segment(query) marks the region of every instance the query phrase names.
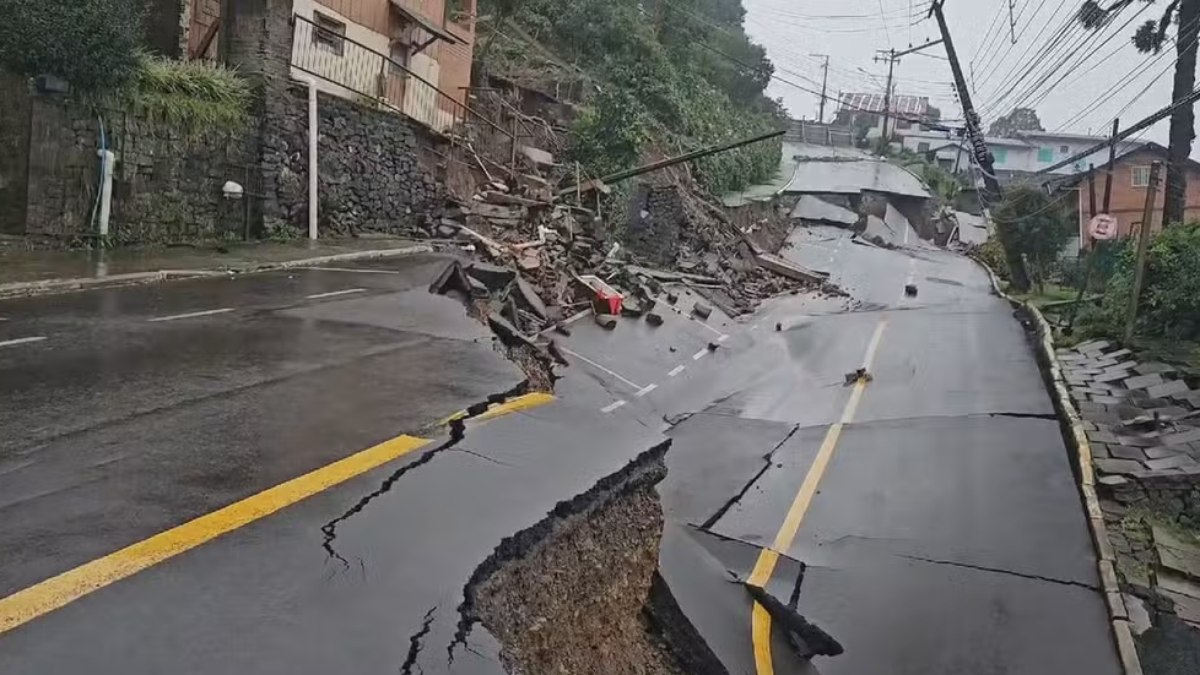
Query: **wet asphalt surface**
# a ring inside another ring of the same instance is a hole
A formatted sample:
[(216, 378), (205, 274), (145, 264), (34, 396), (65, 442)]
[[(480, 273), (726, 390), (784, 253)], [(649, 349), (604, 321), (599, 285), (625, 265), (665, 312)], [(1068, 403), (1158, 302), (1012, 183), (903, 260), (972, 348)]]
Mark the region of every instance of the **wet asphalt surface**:
[[(479, 626), (455, 646), (463, 583), (499, 542), (669, 437), (669, 475), (660, 487), (667, 519), (661, 571), (683, 609), (731, 673), (754, 673), (748, 596), (730, 579), (747, 576), (762, 546), (772, 541), (831, 423), (840, 417), (850, 394), (843, 375), (861, 364), (872, 333), (886, 320), (869, 384), (793, 544), (775, 570), (768, 591), (786, 599), (800, 580), (799, 611), (843, 642), (845, 655), (798, 664), (775, 635), (775, 671), (793, 673), (1118, 673), (1087, 529), (1052, 408), (1021, 327), (973, 262), (914, 244), (895, 252), (855, 244), (839, 230), (798, 231), (785, 256), (832, 274), (858, 301), (850, 312), (839, 298), (783, 297), (741, 323), (714, 314), (705, 324), (687, 317), (688, 296), (660, 329), (626, 319), (611, 333), (583, 320), (563, 342), (572, 361), (553, 404), (470, 426), (462, 443), (428, 458), (420, 450), (0, 635), (0, 673), (256, 673), (501, 672), (495, 641)], [(6, 409), (0, 427), (0, 596), (390, 437), (419, 430), (434, 419), (519, 383), (521, 373), (496, 355), (486, 337), (451, 300), (429, 297), (424, 288), (443, 261), (422, 257), (369, 267), (395, 273), (302, 271), (0, 303), (0, 340), (46, 335), (48, 340), (0, 349), (0, 388)], [(329, 556), (321, 528), (356, 505), (364, 507), (339, 523)], [(149, 319), (229, 307), (236, 311), (164, 322)], [(918, 299), (900, 297), (909, 278), (921, 288)], [(362, 292), (316, 299), (307, 296), (361, 288)]]

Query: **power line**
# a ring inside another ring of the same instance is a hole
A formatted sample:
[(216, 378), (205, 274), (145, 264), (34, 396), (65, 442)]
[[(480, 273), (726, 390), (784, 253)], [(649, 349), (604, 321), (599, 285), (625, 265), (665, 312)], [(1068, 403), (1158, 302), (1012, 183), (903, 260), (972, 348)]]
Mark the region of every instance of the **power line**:
[(883, 0), (878, 0), (881, 22), (883, 24), (889, 47), (894, 47), (891, 39), (890, 30), (888, 27), (887, 22), (885, 17), (886, 15), (883, 4)]
[[(1172, 104), (1159, 110), (1124, 130), (1116, 136), (1114, 140), (1118, 142), (1150, 127), (1154, 124), (1168, 117), (1176, 110), (1182, 107), (1192, 105), (1200, 98), (1200, 89), (1196, 89)], [(1037, 171), (1036, 175), (1045, 174), (1078, 161), (1107, 147), (1111, 141), (1107, 140), (1055, 164)]]
[[(1040, 14), (1046, 1), (1042, 0), (1030, 15), (1028, 20), (1022, 28), (1015, 41), (1003, 48), (1003, 53), (1001, 57), (1001, 48), (995, 43), (991, 44), (994, 50), (989, 53), (985, 52), (978, 66), (979, 76), (977, 86), (981, 88), (986, 84), (1014, 50), (1021, 39), (1025, 36), (1033, 22)], [(1052, 15), (1049, 21), (1043, 22), (1042, 27), (1030, 42), (1030, 46), (1025, 48), (1016, 60), (1018, 62), (1028, 53), (1032, 47), (1041, 37), (1065, 4), (1065, 1)], [(1018, 16), (1018, 20), (1025, 16), (1025, 11), (1030, 6), (1027, 2)]]
[[(981, 90), (993, 81), (993, 77), (1000, 74), (1006, 59), (1013, 65), (1001, 75), (999, 83), (991, 88), (995, 91), (1002, 91), (1007, 84), (1024, 72), (1028, 72), (1031, 67), (1045, 58), (1053, 51), (1071, 28), (1073, 20), (1070, 14), (1047, 35), (1045, 42), (1039, 45), (1039, 41), (1054, 24), (1058, 16), (1067, 3), (1062, 3), (1046, 21), (1041, 22), (1042, 27), (1015, 59), (1008, 59), (1009, 55), (1016, 45), (1011, 45), (1005, 50), (1003, 58), (999, 61), (992, 59), (981, 65), (981, 70), (977, 84)], [(1041, 10), (1040, 4), (1038, 9), (1018, 36), (1018, 42), (1024, 37)], [(992, 56), (999, 56), (998, 49)]]

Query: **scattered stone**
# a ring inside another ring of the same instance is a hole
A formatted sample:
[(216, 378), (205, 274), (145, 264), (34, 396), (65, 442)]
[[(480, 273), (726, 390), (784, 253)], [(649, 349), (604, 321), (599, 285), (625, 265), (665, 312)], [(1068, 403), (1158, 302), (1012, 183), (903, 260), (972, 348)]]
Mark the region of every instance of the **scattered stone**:
[(693, 306), (693, 314), (703, 319), (708, 319), (712, 312), (712, 308), (704, 303), (696, 302)]
[(873, 380), (873, 376), (864, 368), (858, 368), (857, 370), (846, 373), (845, 378), (845, 385), (849, 386), (861, 382), (869, 382)]
[(560, 322), (554, 325), (554, 331), (564, 336), (570, 337), (572, 333), (568, 326)]
[(906, 284), (905, 287), (905, 295), (909, 297), (916, 297), (918, 294), (918, 290), (916, 284)]
[(634, 296), (626, 296), (621, 307), (621, 315), (633, 318), (639, 318), (645, 313), (645, 309), (641, 302)]
[(1098, 430), (1085, 433), (1090, 442), (1091, 441), (1113, 445), (1118, 445), (1120, 442), (1118, 438), (1111, 432), (1107, 430)]
[(1094, 465), (1101, 471), (1108, 474), (1130, 474), (1134, 472), (1143, 471), (1145, 468), (1142, 463), (1134, 460), (1114, 459), (1094, 459)]
[(1190, 391), (1186, 383), (1181, 380), (1175, 380), (1147, 388), (1147, 392), (1151, 397), (1158, 398), (1163, 398), (1180, 394), (1185, 394)]
[(1145, 461), (1146, 467), (1154, 471), (1161, 471), (1171, 469), (1176, 469), (1190, 467), (1196, 465), (1196, 461), (1186, 454), (1177, 455), (1153, 460)]
[(782, 332), (782, 323), (778, 322), (777, 322), (775, 326), (776, 333), (777, 332)]
[(1109, 453), (1112, 458), (1140, 461), (1144, 461), (1147, 457), (1142, 450), (1136, 447), (1132, 447), (1125, 445), (1109, 445)]
[(718, 350), (720, 346), (717, 342), (708, 342), (707, 347), (708, 351), (714, 352)]
[(1174, 449), (1163, 447), (1152, 447), (1146, 449), (1145, 453), (1148, 459), (1154, 460), (1174, 456), (1178, 454), (1178, 449)]
[(676, 304), (678, 300), (678, 296), (674, 293), (668, 292), (666, 296), (666, 300), (668, 304), (672, 305)]
[(619, 319), (615, 316), (610, 314), (596, 314), (594, 319), (596, 324), (607, 330), (615, 329)]
[(1124, 594), (1123, 598), (1132, 632), (1136, 636), (1141, 635), (1152, 627), (1149, 611), (1146, 607), (1144, 601), (1134, 595)]
[(520, 297), (528, 308), (541, 319), (546, 319), (548, 316), (548, 311), (544, 302), (538, 294), (535, 288), (526, 280), (522, 277), (518, 275), (516, 279), (517, 283), (517, 290)]
[(1165, 374), (1175, 372), (1175, 368), (1163, 363), (1157, 362), (1149, 362), (1135, 366), (1134, 371), (1142, 375), (1155, 374)]
[(663, 325), (664, 319), (662, 315), (656, 312), (650, 312), (646, 314), (646, 321), (649, 325), (657, 327)]
[(1152, 524), (1152, 532), (1155, 549), (1163, 566), (1188, 578), (1200, 580), (1200, 542), (1196, 541), (1194, 537), (1189, 541), (1173, 530), (1158, 524)]
[(1161, 375), (1156, 373), (1142, 374), (1129, 378), (1123, 382), (1124, 386), (1129, 389), (1143, 389), (1160, 384), (1164, 381)]
[(1161, 437), (1160, 441), (1163, 445), (1172, 446), (1178, 446), (1194, 442), (1200, 442), (1200, 429), (1192, 429), (1192, 430), (1180, 432)]

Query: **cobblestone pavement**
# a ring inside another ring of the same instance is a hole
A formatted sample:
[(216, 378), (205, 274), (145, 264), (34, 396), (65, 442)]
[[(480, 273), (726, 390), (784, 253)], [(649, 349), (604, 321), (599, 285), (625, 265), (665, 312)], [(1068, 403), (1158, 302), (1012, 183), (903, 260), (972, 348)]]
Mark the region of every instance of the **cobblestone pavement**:
[(1189, 386), (1189, 375), (1168, 364), (1138, 361), (1132, 352), (1099, 339), (1056, 352), (1086, 431), (1096, 472), (1098, 492), (1130, 617), (1149, 673), (1194, 672), (1178, 668), (1180, 659), (1146, 657), (1146, 653), (1200, 648), (1200, 587), (1200, 537), (1194, 535), (1200, 525), (1200, 392)]

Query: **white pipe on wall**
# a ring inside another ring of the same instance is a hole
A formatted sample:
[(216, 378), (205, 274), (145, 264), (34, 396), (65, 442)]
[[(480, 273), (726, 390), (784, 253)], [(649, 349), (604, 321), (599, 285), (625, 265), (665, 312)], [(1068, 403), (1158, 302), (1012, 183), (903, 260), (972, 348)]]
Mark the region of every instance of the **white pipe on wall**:
[(113, 179), (115, 160), (115, 154), (110, 150), (98, 150), (101, 164), (100, 199), (98, 218), (98, 232), (101, 237), (107, 237), (109, 233), (109, 228), (111, 212)]
[(308, 218), (309, 240), (316, 240), (318, 236), (318, 141), (319, 137), (318, 120), (318, 92), (316, 83), (313, 78), (300, 78), (308, 86), (308, 139), (309, 143), (308, 154), (308, 193), (309, 201)]

